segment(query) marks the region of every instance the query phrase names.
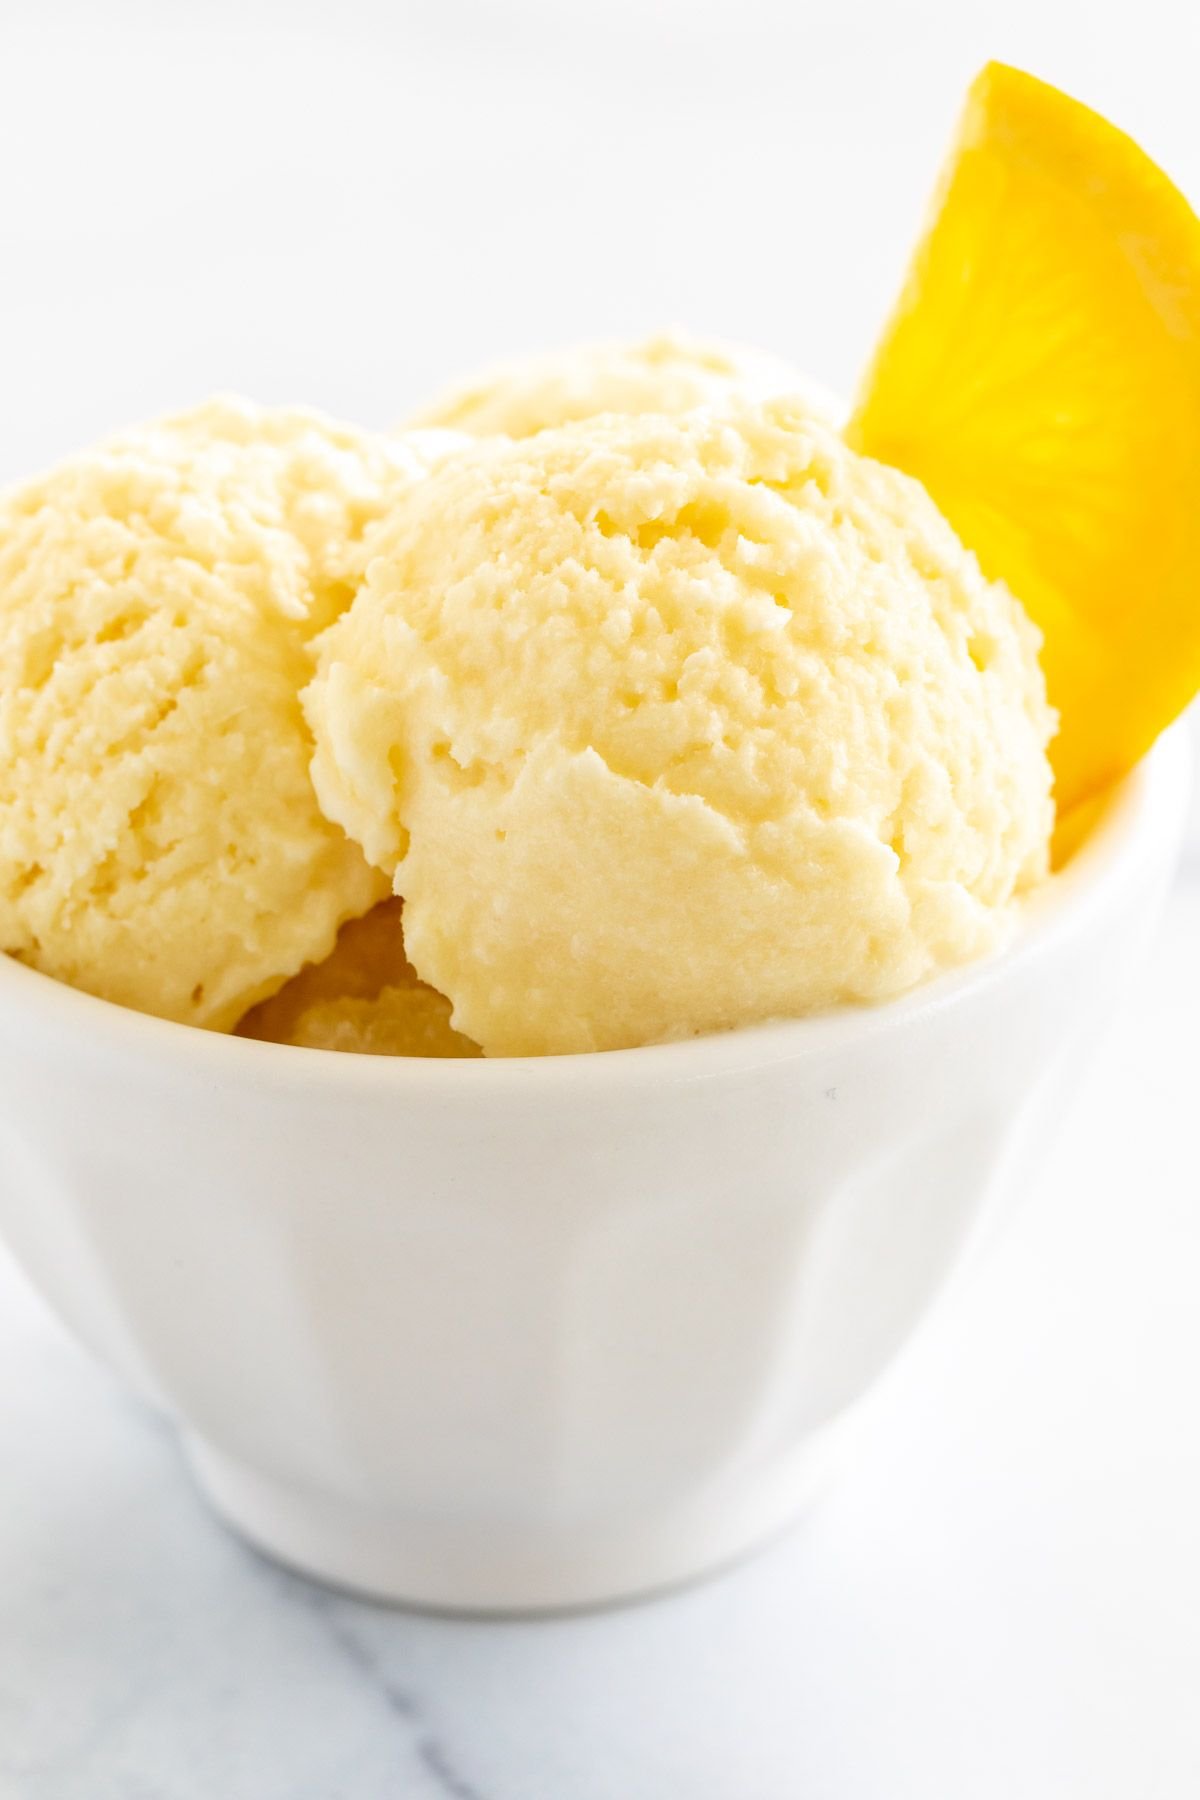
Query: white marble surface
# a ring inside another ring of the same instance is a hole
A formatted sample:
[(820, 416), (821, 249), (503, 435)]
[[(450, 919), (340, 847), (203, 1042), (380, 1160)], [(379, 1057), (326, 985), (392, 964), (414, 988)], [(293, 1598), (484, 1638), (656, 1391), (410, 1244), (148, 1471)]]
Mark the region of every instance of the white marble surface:
[(128, 1400), (59, 1332), (11, 1269), (0, 1269), (0, 1800), (793, 1800), (1190, 1800), (1200, 1789), (1200, 1336), (1196, 1086), (1200, 1063), (1200, 883), (1178, 887), (1144, 979), (1100, 1056), (1052, 1165), (877, 1398), (846, 1478), (784, 1542), (712, 1584), (637, 1608), (563, 1621), (495, 1624), (405, 1616), (316, 1589), (245, 1551), (205, 1515), (167, 1429)]

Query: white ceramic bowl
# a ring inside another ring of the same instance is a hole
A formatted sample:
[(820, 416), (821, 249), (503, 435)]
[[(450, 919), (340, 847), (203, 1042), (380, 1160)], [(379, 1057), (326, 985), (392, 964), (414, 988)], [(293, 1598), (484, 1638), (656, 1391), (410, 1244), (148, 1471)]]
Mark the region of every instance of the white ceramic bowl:
[(77, 1334), (178, 1423), (197, 1476), (218, 1510), (255, 1542), (299, 1568), (377, 1595), (445, 1607), (508, 1610), (596, 1602), (675, 1582), (732, 1557), (784, 1523), (805, 1497), (837, 1426), (910, 1336), (991, 1198), (1014, 1192), (1040, 1155), (1088, 1047), (1134, 964), (1173, 863), (1187, 796), (1187, 749), (1177, 733), (1126, 784), (1083, 852), (1036, 901), (1009, 951), (888, 1005), (661, 1047), (560, 1059), (460, 1062), (366, 1059), (224, 1038), (154, 1020), (81, 995), (0, 957), (0, 1222), (32, 1278)]

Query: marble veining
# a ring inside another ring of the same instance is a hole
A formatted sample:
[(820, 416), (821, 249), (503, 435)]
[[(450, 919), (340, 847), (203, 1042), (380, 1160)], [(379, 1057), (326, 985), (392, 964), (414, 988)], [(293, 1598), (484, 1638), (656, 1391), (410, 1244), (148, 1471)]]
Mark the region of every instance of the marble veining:
[(333, 1596), (316, 1587), (307, 1587), (306, 1597), (323, 1623), (331, 1642), (341, 1650), (352, 1667), (378, 1692), (386, 1707), (413, 1735), (417, 1756), (437, 1788), (451, 1800), (484, 1800), (482, 1793), (455, 1768), (449, 1751), (425, 1720), (418, 1699), (394, 1680), (339, 1613)]

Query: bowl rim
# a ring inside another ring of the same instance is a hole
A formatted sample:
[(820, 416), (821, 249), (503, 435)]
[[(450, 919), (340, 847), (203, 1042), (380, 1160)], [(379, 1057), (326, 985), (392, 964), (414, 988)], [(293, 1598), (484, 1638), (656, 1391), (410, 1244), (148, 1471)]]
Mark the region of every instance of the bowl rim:
[(280, 1044), (216, 1032), (147, 1014), (79, 990), (0, 953), (0, 1014), (17, 1032), (24, 1017), (63, 1035), (87, 1038), (128, 1059), (191, 1065), (197, 1079), (379, 1095), (436, 1097), (563, 1084), (678, 1084), (829, 1053), (848, 1043), (883, 1037), (981, 997), (1085, 923), (1118, 892), (1129, 872), (1157, 848), (1169, 859), (1182, 837), (1192, 761), (1185, 724), (1167, 730), (1144, 759), (1105, 796), (1100, 818), (1065, 867), (1020, 904), (1020, 919), (1013, 937), (1000, 949), (881, 1002), (844, 1005), (822, 1012), (656, 1044), (604, 1051), (487, 1059), (393, 1057)]

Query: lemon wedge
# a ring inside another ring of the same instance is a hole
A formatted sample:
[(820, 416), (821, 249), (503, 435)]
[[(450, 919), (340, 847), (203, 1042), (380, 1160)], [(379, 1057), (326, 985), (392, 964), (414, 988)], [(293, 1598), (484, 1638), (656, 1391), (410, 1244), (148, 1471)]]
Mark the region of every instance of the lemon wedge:
[(1051, 751), (1060, 815), (1124, 774), (1200, 688), (1200, 222), (1183, 197), (1135, 143), (1103, 118), (1047, 84), (1008, 66), (990, 64), (973, 83), (927, 229), (865, 381), (848, 431), (854, 447), (919, 477), (990, 576), (1003, 578), (1042, 627), (1048, 692), (1062, 722)]

